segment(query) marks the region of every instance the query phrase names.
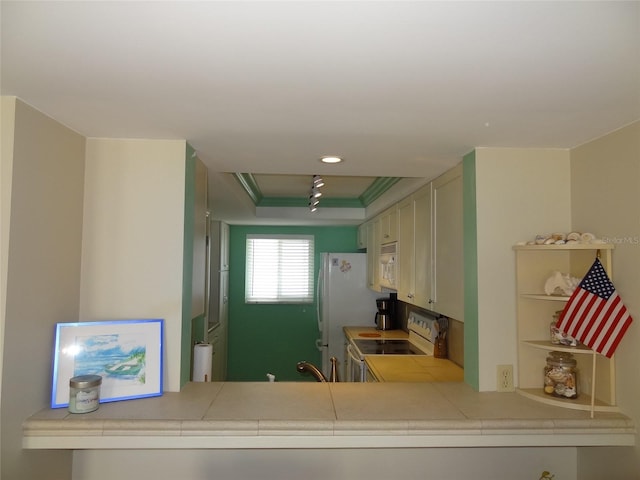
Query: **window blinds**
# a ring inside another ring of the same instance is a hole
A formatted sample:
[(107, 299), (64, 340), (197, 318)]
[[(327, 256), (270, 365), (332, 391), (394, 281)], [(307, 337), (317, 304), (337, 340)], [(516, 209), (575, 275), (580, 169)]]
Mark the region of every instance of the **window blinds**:
[(250, 303), (313, 303), (314, 239), (312, 235), (255, 235), (247, 235), (245, 302)]

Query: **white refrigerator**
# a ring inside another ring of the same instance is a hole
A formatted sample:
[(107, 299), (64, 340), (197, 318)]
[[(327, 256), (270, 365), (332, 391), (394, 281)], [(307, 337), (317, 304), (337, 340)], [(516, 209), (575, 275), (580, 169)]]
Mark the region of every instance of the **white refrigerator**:
[(367, 287), (367, 274), (366, 253), (321, 253), (321, 264), (318, 276), (317, 289), (317, 314), (320, 337), (316, 342), (317, 347), (322, 353), (322, 370), (326, 377), (330, 377), (330, 358), (334, 356), (338, 359), (338, 372), (342, 381), (344, 375), (345, 355), (345, 338), (342, 326), (362, 326), (375, 327), (376, 299), (384, 296)]

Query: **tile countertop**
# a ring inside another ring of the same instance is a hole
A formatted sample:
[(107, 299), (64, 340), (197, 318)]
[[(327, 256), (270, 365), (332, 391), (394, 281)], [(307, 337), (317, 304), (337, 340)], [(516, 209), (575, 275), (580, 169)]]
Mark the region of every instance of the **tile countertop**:
[(352, 326), (350, 327), (343, 327), (343, 330), (347, 338), (352, 339), (358, 338), (367, 339), (408, 339), (409, 334), (403, 330), (399, 329), (389, 330), (379, 330), (373, 327), (356, 327)]
[[(454, 381), (460, 382), (464, 380), (464, 373), (463, 369), (447, 359), (439, 359), (429, 356), (422, 356), (404, 355), (400, 356), (388, 355), (369, 355), (365, 360), (369, 369), (380, 382), (431, 382)], [(343, 327), (344, 333), (348, 339), (360, 338), (365, 339), (408, 339), (408, 333), (400, 329), (381, 331), (371, 327)]]
[(635, 443), (635, 426), (629, 418), (619, 413), (597, 413), (592, 420), (589, 412), (560, 408), (539, 403), (515, 393), (477, 392), (464, 383), (336, 383), (287, 382), (228, 382), (224, 383), (187, 383), (180, 393), (166, 393), (160, 397), (105, 403), (95, 412), (71, 415), (66, 409), (45, 409), (24, 421), (23, 428), (23, 447), (27, 449), (193, 449), (257, 448), (357, 448), (396, 447), (627, 446)]
[(431, 356), (422, 356), (406, 355), (402, 356), (384, 355), (368, 355), (365, 360), (370, 371), (380, 382), (462, 382), (464, 379), (464, 373), (463, 369), (447, 359), (435, 358)]

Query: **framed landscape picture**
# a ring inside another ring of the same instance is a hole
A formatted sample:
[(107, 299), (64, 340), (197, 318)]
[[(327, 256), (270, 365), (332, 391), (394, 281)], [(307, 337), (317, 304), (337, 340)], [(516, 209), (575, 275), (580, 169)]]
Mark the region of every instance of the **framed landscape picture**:
[(100, 393), (100, 403), (162, 395), (163, 361), (163, 333), (164, 321), (160, 319), (143, 319), (70, 323), (58, 323), (56, 327), (51, 408), (67, 407), (69, 402), (69, 380), (73, 377), (83, 375), (99, 375), (103, 378)]

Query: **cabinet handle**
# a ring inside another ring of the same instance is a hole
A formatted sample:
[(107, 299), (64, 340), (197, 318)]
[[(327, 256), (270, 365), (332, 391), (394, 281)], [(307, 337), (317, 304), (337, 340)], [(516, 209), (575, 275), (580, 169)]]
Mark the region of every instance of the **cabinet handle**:
[(412, 299), (414, 298), (414, 295), (410, 293), (411, 294), (407, 294), (407, 298)]
[(431, 299), (429, 299), (428, 302), (429, 304), (433, 304), (435, 302)]

